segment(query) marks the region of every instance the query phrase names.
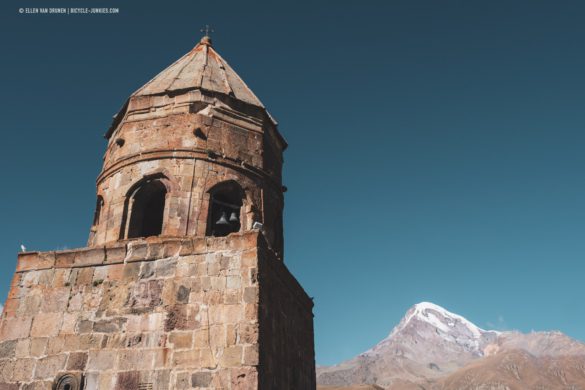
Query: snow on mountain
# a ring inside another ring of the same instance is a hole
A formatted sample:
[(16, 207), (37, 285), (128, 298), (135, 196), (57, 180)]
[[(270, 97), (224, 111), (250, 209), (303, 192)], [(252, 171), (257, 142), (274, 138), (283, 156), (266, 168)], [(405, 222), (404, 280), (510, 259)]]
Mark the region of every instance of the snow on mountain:
[(480, 328), (460, 315), (452, 313), (438, 305), (428, 302), (422, 302), (410, 308), (398, 325), (394, 327), (388, 336), (372, 348), (354, 358), (331, 367), (319, 367), (317, 371), (318, 383), (324, 385), (376, 384), (386, 386), (402, 381), (417, 383), (426, 383), (448, 375), (475, 361), (506, 351), (521, 350), (535, 356), (585, 355), (585, 345), (574, 340), (558, 332), (537, 332), (526, 334), (515, 332), (499, 332)]
[(496, 339), (500, 332), (495, 331), (485, 331), (463, 317), (453, 313), (435, 304), (428, 302), (421, 302), (408, 310), (405, 316), (386, 338), (371, 349), (365, 352), (361, 356), (373, 355), (383, 353), (392, 348), (398, 348), (402, 351), (408, 351), (405, 355), (413, 359), (419, 359), (429, 355), (429, 351), (435, 350), (437, 346), (455, 354), (470, 354), (474, 356), (483, 356), (485, 347)]
[[(406, 323), (410, 322), (413, 318), (427, 322), (436, 327), (440, 330), (447, 333), (450, 331), (450, 328), (454, 328), (456, 323), (458, 322), (462, 324), (476, 337), (480, 337), (482, 332), (486, 332), (484, 330), (479, 328), (475, 325), (463, 317), (450, 312), (443, 308), (435, 304), (428, 302), (422, 302), (415, 305), (409, 312), (405, 318)], [(389, 337), (401, 330), (400, 325), (394, 328)]]

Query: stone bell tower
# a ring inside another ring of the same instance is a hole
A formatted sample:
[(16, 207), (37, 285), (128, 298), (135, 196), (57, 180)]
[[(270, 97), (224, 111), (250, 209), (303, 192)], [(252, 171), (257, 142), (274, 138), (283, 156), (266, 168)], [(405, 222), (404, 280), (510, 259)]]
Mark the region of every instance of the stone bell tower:
[(0, 324), (0, 389), (121, 390), (220, 389), (315, 389), (312, 301), (283, 263), (283, 189), (281, 181), (282, 154), (287, 145), (262, 103), (212, 46), (210, 38), (205, 36), (194, 48), (130, 96), (106, 133), (108, 144), (101, 173), (97, 180), (97, 202), (87, 247), (75, 250), (21, 253)]

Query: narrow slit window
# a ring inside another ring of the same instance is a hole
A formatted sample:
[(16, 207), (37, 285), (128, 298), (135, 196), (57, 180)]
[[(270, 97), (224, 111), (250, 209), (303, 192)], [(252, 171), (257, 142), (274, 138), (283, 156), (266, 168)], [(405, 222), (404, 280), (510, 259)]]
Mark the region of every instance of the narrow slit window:
[(96, 226), (99, 224), (103, 207), (104, 205), (104, 201), (102, 196), (98, 196), (97, 199), (92, 226)]

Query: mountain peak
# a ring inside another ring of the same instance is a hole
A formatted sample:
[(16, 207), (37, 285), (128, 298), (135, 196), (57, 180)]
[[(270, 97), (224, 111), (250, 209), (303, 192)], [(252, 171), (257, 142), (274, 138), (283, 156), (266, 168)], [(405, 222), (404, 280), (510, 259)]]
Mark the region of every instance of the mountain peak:
[(466, 330), (475, 338), (480, 338), (485, 331), (463, 317), (457, 314), (451, 312), (440, 306), (430, 302), (421, 302), (411, 307), (404, 318), (397, 327), (395, 327), (389, 337), (401, 330), (401, 325), (405, 326), (413, 320), (423, 321), (434, 327), (439, 331), (446, 333), (451, 333), (453, 329), (459, 325), (463, 327)]
[(451, 312), (436, 304), (429, 302), (421, 302), (411, 307), (399, 323), (386, 338), (371, 349), (361, 355), (385, 353), (386, 350), (391, 349), (396, 345), (409, 346), (408, 348), (398, 348), (407, 355), (417, 355), (424, 356), (428, 351), (426, 346), (450, 345), (449, 349), (455, 354), (467, 353), (476, 356), (483, 356), (485, 346), (493, 342), (500, 333), (496, 331), (487, 331), (477, 326), (462, 316)]
[(485, 361), (489, 363), (501, 353), (505, 357), (517, 352), (535, 359), (539, 358), (585, 356), (585, 345), (559, 332), (536, 332), (525, 334), (518, 332), (502, 332), (481, 329), (462, 316), (451, 312), (431, 302), (420, 302), (410, 308), (400, 322), (385, 339), (367, 351), (351, 359), (334, 366), (317, 368), (318, 382), (323, 385), (345, 385), (359, 383), (375, 383), (379, 385), (387, 386), (404, 381), (414, 383), (427, 383), (443, 378), (472, 363)]

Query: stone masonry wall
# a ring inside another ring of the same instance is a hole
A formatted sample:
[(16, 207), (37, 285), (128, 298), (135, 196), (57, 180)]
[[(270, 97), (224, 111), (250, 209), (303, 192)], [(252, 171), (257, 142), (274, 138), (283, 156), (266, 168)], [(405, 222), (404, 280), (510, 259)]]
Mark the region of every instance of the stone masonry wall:
[(272, 261), (269, 251), (261, 248), (259, 252), (258, 268), (260, 291), (259, 336), (259, 388), (263, 390), (280, 389), (300, 389), (315, 390), (316, 386), (313, 320), (312, 308), (313, 303), (296, 280), (289, 272), (281, 261)]
[[(260, 233), (252, 231), (223, 238), (163, 239), (159, 238), (121, 242), (106, 246), (67, 251), (21, 254), (0, 325), (0, 389), (50, 389), (55, 378), (65, 372), (84, 375), (85, 389), (153, 390), (174, 389), (314, 389), (314, 364), (311, 303), (282, 262), (270, 257)], [(258, 383), (259, 372), (262, 384)]]
[[(125, 143), (121, 147), (112, 140), (105, 155), (103, 171), (98, 178), (97, 193), (105, 200), (97, 224), (93, 226), (88, 246), (100, 245), (120, 239), (124, 226), (123, 216), (129, 191), (136, 184), (146, 177), (159, 174), (164, 176), (169, 182), (163, 229), (164, 236), (204, 236), (206, 231), (209, 191), (218, 182), (233, 180), (239, 183), (246, 193), (245, 207), (241, 217), (243, 230), (250, 230), (254, 220), (262, 222), (262, 196), (263, 180), (243, 169), (241, 164), (260, 165), (262, 142), (262, 133), (246, 130), (219, 120), (198, 114), (177, 114), (166, 117), (146, 119), (124, 123), (116, 134), (117, 139), (124, 139)], [(205, 140), (194, 136), (194, 129), (199, 129), (205, 136)], [(208, 151), (215, 153), (213, 159), (209, 160)], [(223, 154), (229, 157), (229, 161), (222, 158)]]
[[(110, 140), (104, 159), (103, 169), (97, 180), (97, 194), (102, 201), (91, 229), (88, 246), (102, 245), (127, 237), (125, 215), (129, 215), (129, 198), (141, 181), (149, 177), (161, 176), (168, 182), (162, 236), (201, 236), (206, 234), (209, 203), (209, 190), (218, 183), (235, 180), (245, 193), (241, 215), (242, 231), (251, 229), (254, 221), (263, 223), (267, 238), (275, 250), (282, 254), (282, 218), (283, 200), (281, 180), (282, 156), (282, 147), (273, 134), (275, 130), (264, 129), (261, 122), (248, 117), (237, 118), (223, 114), (219, 108), (203, 105), (202, 113), (189, 112), (196, 106), (202, 106), (202, 102), (193, 106), (179, 106), (179, 112), (149, 112), (139, 115), (131, 115), (122, 122)], [(264, 219), (264, 212), (273, 214)]]

